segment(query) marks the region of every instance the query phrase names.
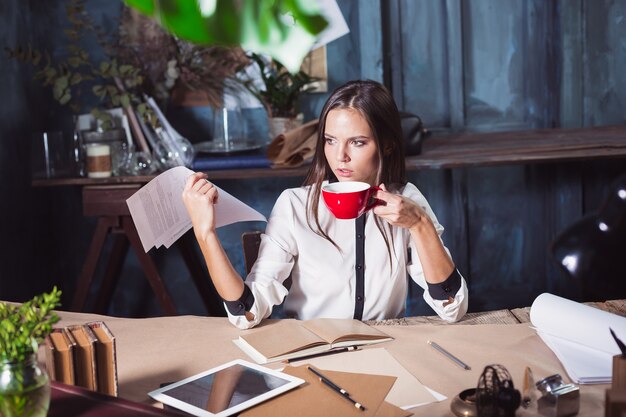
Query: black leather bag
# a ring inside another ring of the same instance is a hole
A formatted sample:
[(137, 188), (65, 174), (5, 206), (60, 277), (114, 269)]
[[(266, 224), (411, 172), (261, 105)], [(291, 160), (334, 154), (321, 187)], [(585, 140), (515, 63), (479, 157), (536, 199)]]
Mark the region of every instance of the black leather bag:
[(406, 112), (400, 112), (401, 125), (405, 142), (405, 155), (410, 156), (417, 155), (421, 153), (423, 141), (429, 136), (430, 132), (425, 128), (421, 119), (418, 115)]

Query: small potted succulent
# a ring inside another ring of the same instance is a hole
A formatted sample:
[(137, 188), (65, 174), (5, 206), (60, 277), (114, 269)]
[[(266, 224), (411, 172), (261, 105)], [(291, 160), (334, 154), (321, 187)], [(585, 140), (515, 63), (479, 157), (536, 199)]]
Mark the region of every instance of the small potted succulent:
[(53, 324), (59, 321), (59, 317), (52, 310), (59, 305), (61, 292), (55, 286), (51, 292), (38, 295), (32, 299), (20, 305), (16, 305), (0, 302), (0, 416), (7, 417), (46, 417), (50, 401), (50, 384), (49, 379), (45, 371), (39, 367), (37, 360), (38, 347), (51, 332)]

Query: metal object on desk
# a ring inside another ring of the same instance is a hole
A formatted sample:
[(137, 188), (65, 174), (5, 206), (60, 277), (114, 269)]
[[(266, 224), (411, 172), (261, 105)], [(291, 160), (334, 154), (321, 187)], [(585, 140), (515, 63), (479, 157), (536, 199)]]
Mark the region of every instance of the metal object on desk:
[(562, 417), (575, 415), (578, 413), (580, 405), (580, 398), (579, 387), (573, 384), (564, 384), (560, 374), (554, 374), (541, 380), (536, 383), (537, 388), (541, 391), (542, 396), (538, 401), (538, 411), (543, 415), (550, 417)]
[(493, 364), (485, 367), (478, 381), (476, 392), (476, 403), (478, 414), (482, 417), (513, 417), (521, 402), (521, 396), (519, 391), (515, 389), (511, 376), (508, 371), (503, 365)]
[(460, 417), (477, 417), (478, 415), (476, 404), (476, 388), (471, 388), (463, 391), (453, 398), (450, 406), (451, 410), (455, 416)]

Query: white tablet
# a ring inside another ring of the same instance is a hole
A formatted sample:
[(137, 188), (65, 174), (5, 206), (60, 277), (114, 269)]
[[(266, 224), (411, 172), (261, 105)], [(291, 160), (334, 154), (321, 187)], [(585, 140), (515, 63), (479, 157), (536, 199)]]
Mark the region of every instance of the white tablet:
[(223, 417), (232, 415), (294, 388), (304, 383), (304, 380), (242, 360), (235, 360), (148, 393), (153, 399), (199, 417)]

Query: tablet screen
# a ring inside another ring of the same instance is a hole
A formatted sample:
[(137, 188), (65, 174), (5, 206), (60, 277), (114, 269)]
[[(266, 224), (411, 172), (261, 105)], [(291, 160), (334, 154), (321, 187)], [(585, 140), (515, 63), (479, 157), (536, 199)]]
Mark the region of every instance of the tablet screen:
[(300, 379), (241, 360), (237, 360), (149, 393), (150, 396), (157, 400), (198, 416), (226, 416), (236, 413), (295, 387), (304, 381)]

